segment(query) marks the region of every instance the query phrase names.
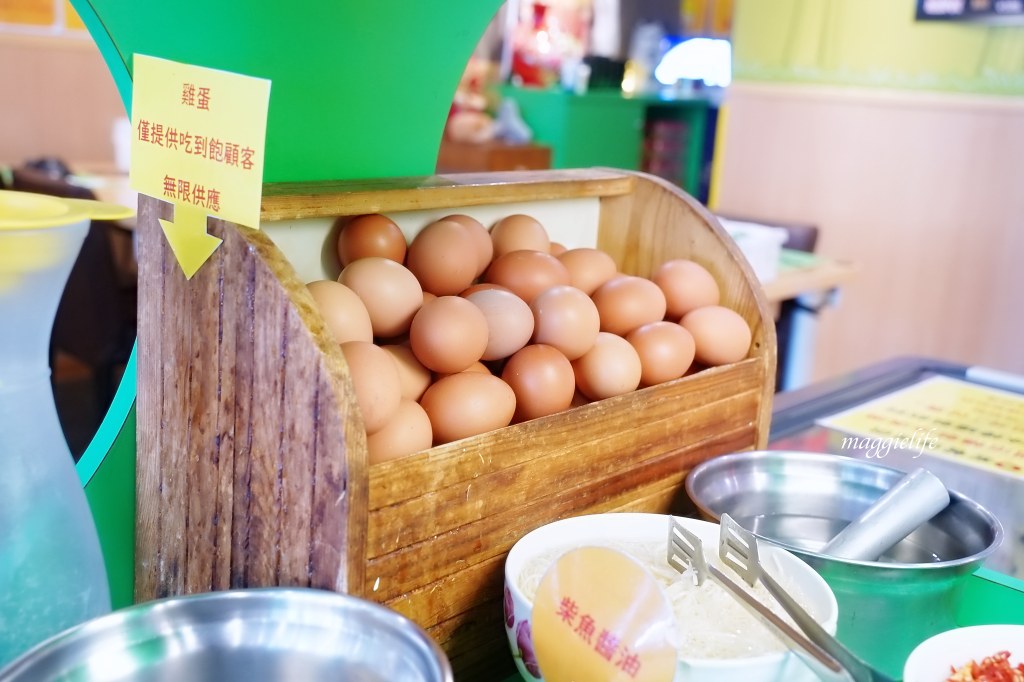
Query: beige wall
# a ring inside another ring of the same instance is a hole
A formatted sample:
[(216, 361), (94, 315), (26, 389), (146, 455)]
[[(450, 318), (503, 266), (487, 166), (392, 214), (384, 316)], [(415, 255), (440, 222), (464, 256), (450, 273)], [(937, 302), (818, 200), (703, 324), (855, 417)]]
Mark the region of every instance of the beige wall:
[(717, 209), (725, 213), (779, 220), (806, 221), (820, 225), (819, 253), (856, 261), (861, 269), (855, 281), (844, 288), (838, 306), (823, 313), (819, 327), (813, 376), (817, 380), (900, 354), (925, 355), (1024, 373), (1024, 99), (832, 88), (820, 86), (736, 84), (729, 91), (727, 129), (722, 138)]
[(18, 164), (29, 158), (45, 155), (57, 155), (69, 161), (92, 166), (109, 166), (113, 164), (112, 125), (116, 118), (125, 116), (125, 111), (111, 76), (97, 48), (88, 35), (51, 37), (0, 33), (0, 163)]

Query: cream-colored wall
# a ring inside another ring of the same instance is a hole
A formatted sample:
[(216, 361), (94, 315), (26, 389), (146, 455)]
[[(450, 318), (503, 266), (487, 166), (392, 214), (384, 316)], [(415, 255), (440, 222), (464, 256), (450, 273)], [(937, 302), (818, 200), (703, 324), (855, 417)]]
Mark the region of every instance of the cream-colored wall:
[(796, 85), (740, 83), (729, 89), (727, 130), (716, 153), (721, 164), (717, 209), (728, 214), (815, 223), (821, 227), (819, 252), (856, 261), (861, 269), (855, 280), (844, 288), (838, 306), (823, 312), (818, 330), (813, 378), (824, 378), (897, 355), (925, 355), (1024, 373), (1024, 98), (999, 98), (889, 90), (865, 90)]
[(0, 33), (0, 163), (18, 164), (28, 159), (44, 155), (60, 156), (70, 162), (91, 166), (108, 167), (115, 162), (111, 134), (114, 120), (126, 114), (108, 70), (94, 42), (84, 33), (79, 37), (64, 35), (56, 37)]

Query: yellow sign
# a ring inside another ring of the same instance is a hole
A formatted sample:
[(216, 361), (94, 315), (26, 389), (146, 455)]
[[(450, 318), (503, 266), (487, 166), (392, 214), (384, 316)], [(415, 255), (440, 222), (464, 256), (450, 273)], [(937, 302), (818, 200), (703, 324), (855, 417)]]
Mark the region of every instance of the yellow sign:
[(538, 588), (531, 614), (533, 646), (541, 675), (548, 682), (671, 682), (675, 675), (677, 660), (677, 630), (673, 612), (666, 596), (654, 578), (637, 562), (623, 553), (605, 547), (584, 547), (565, 553), (545, 574)]
[(133, 67), (132, 135), (130, 183), (137, 191), (175, 204), (175, 222), (160, 221), (179, 263), (189, 279), (221, 243), (219, 239), (206, 234), (206, 216), (211, 215), (258, 230), (264, 161), (266, 126), (270, 87), (268, 80), (136, 54)]
[(843, 439), (843, 446), (866, 451), (866, 458), (882, 459), (900, 449), (916, 458), (921, 455), (932, 455), (1016, 476), (1024, 476), (1024, 396), (943, 376), (934, 376), (913, 385), (837, 414), (818, 420), (821, 426), (852, 435)]

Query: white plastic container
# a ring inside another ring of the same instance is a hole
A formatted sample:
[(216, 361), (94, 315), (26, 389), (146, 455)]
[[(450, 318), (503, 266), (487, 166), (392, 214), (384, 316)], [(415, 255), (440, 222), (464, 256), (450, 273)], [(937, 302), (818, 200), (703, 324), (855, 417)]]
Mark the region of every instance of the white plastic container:
[(787, 231), (782, 228), (768, 226), (755, 223), (718, 218), (719, 222), (733, 238), (751, 265), (759, 280), (764, 283), (774, 280), (777, 275), (782, 246), (788, 237)]
[(65, 629), (110, 610), (109, 588), (96, 529), (57, 415), (50, 380), (48, 352), (51, 329), (63, 289), (89, 226), (89, 216), (83, 203), (39, 195), (0, 191), (0, 463), (4, 464), (0, 476), (0, 667), (36, 644)]

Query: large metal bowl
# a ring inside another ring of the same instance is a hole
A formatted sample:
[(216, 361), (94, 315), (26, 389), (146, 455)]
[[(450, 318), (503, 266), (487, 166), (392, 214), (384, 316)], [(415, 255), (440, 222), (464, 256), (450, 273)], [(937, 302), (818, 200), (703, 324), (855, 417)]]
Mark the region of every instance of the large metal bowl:
[(74, 627), (40, 644), (0, 671), (1, 682), (35, 682), (54, 680), (157, 682), (185, 680), (192, 682), (328, 681), (363, 682), (453, 682), (452, 671), (444, 654), (421, 628), (399, 614), (374, 603), (346, 595), (317, 590), (292, 588), (266, 588), (217, 592), (159, 600), (131, 607)]
[(724, 512), (763, 539), (791, 550), (817, 570), (835, 592), (839, 606), (838, 637), (860, 656), (898, 679), (905, 660), (916, 645), (938, 632), (954, 627), (956, 601), (964, 582), (1000, 544), (1004, 533), (998, 520), (982, 506), (951, 489), (949, 506), (876, 561), (848, 561), (819, 553), (826, 543), (904, 476), (904, 472), (862, 460), (827, 454), (783, 451), (762, 451), (727, 455), (704, 462), (693, 469), (686, 481), (686, 491), (703, 515), (717, 521)]

